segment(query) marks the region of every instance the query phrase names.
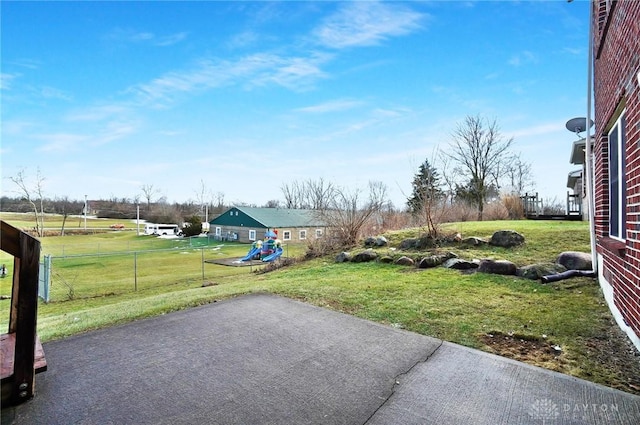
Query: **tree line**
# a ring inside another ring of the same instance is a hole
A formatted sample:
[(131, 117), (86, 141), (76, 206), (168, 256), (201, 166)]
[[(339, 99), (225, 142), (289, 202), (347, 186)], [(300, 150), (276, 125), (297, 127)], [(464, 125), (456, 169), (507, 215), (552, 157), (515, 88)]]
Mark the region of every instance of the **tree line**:
[[(447, 145), (434, 151), (432, 158), (425, 159), (420, 165), (411, 182), (412, 191), (399, 212), (389, 200), (387, 185), (378, 181), (370, 181), (366, 188), (344, 188), (322, 178), (288, 182), (281, 185), (282, 200), (269, 200), (262, 207), (314, 210), (322, 220), (335, 230), (344, 245), (352, 245), (358, 240), (365, 226), (382, 229), (393, 212), (403, 213), (412, 216), (412, 225), (423, 226), (429, 235), (436, 236), (439, 231), (439, 225), (446, 220), (447, 212), (456, 205), (472, 206), (476, 211), (476, 220), (483, 220), (485, 205), (506, 193), (518, 195), (533, 185), (530, 166), (511, 150), (513, 140), (502, 135), (496, 120), (490, 121), (478, 115), (467, 117), (455, 127)], [(225, 201), (224, 193), (210, 190), (201, 179), (191, 201), (169, 204), (161, 194), (161, 190), (152, 184), (145, 184), (140, 187), (140, 193), (134, 199), (113, 197), (101, 200), (92, 200), (87, 207), (83, 201), (45, 197), (43, 191), (44, 178), (38, 169), (35, 179), (29, 181), (24, 170), (9, 179), (17, 186), (17, 198), (4, 196), (0, 199), (2, 211), (34, 212), (37, 234), (42, 237), (43, 223), (42, 218), (45, 213), (56, 213), (65, 216), (97, 211), (100, 217), (126, 219), (140, 218), (153, 222), (179, 223), (186, 221), (195, 222), (194, 217), (201, 217), (202, 221), (213, 218), (230, 206)], [(258, 206), (253, 204), (234, 203), (238, 206)]]

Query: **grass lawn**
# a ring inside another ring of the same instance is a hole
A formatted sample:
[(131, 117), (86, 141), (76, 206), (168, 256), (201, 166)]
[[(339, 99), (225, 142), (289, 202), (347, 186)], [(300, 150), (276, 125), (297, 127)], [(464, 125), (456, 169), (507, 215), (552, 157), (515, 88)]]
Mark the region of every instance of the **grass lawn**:
[[(168, 270), (163, 272), (172, 276), (171, 282), (163, 285), (150, 284), (141, 290), (39, 305), (38, 333), (43, 341), (61, 338), (77, 333), (190, 307), (251, 292), (270, 292), (412, 331), (506, 356), (627, 391), (640, 394), (640, 363), (629, 349), (629, 344), (615, 327), (595, 279), (576, 278), (547, 285), (511, 276), (468, 274), (442, 268), (420, 269), (377, 263), (335, 263), (331, 257), (301, 263), (264, 274), (249, 273), (220, 275), (203, 287), (201, 279), (186, 280)], [(497, 230), (512, 229), (524, 234), (527, 243), (515, 249), (487, 247), (467, 249), (451, 245), (440, 250), (451, 250), (464, 259), (482, 258), (508, 259), (520, 266), (537, 262), (554, 261), (560, 252), (570, 250), (589, 252), (588, 226), (583, 222), (507, 221), (453, 224), (446, 230), (468, 236), (488, 237)], [(394, 247), (405, 237), (416, 237), (420, 231), (415, 229), (386, 235)], [(43, 238), (44, 251), (58, 248), (65, 238)], [(93, 273), (95, 283), (105, 279), (97, 265), (77, 266)], [(249, 247), (242, 245), (225, 255), (244, 255)], [(6, 319), (9, 300), (0, 301), (2, 319)], [(305, 246), (298, 246), (291, 256), (301, 253)], [(200, 269), (199, 259), (190, 267)], [(381, 248), (382, 253), (393, 253), (389, 248)], [(116, 243), (125, 244), (127, 239), (123, 237)], [(86, 236), (81, 241), (95, 243)]]

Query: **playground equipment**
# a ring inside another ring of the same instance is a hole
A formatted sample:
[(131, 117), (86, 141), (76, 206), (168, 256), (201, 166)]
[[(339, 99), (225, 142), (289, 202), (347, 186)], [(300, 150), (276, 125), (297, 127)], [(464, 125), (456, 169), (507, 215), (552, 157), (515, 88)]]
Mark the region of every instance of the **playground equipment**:
[(269, 231), (266, 233), (264, 241), (258, 240), (253, 243), (246, 256), (241, 258), (240, 261), (247, 261), (260, 259), (264, 262), (271, 262), (279, 258), (283, 252), (282, 243), (277, 237), (277, 230), (273, 231)]
[(283, 248), (281, 247), (277, 247), (273, 253), (262, 258), (262, 261), (265, 262), (271, 262), (275, 260), (281, 256), (283, 252)]
[(248, 253), (245, 257), (241, 258), (240, 261), (248, 261), (254, 259), (259, 259), (262, 247), (262, 241), (258, 240), (253, 243)]

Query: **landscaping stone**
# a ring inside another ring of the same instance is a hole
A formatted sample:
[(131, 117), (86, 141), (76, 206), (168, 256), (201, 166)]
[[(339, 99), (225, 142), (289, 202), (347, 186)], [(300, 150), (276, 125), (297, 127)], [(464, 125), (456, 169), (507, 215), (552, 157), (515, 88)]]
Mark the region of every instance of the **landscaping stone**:
[(444, 267), (457, 270), (468, 270), (477, 269), (479, 265), (478, 263), (457, 258), (453, 258), (446, 260), (443, 264)]
[(481, 260), (478, 268), (478, 272), (503, 275), (515, 275), (517, 270), (516, 264), (506, 260)]
[(371, 247), (375, 246), (376, 242), (376, 238), (369, 236), (371, 237), (367, 237), (364, 241), (364, 246), (367, 247)]
[(381, 256), (379, 260), (381, 264), (382, 263), (389, 264), (394, 262), (394, 259), (390, 256), (383, 256), (382, 258)]
[(336, 256), (335, 262), (338, 263), (348, 262), (351, 261), (352, 256), (350, 253), (346, 252), (342, 252)]
[(415, 261), (411, 258), (406, 256), (402, 256), (395, 261), (395, 264), (399, 265), (408, 266), (413, 266), (415, 265)]
[(489, 243), (488, 242), (478, 237), (467, 237), (469, 238), (462, 239), (460, 242), (461, 244), (471, 246), (477, 246), (486, 245)]
[(525, 240), (524, 236), (517, 232), (510, 230), (502, 230), (494, 233), (491, 238), (490, 243), (492, 245), (507, 248), (517, 246), (523, 244)]
[(414, 238), (410, 238), (408, 239), (402, 240), (399, 245), (399, 249), (404, 250), (406, 250), (415, 249), (418, 239)]
[(563, 265), (568, 270), (592, 270), (592, 258), (590, 254), (581, 252), (570, 251), (566, 251), (561, 253), (557, 259), (557, 263)]
[(422, 258), (418, 264), (418, 268), (430, 268), (438, 266), (442, 264), (449, 259), (458, 257), (453, 253), (450, 252), (445, 254), (437, 254)]
[(437, 240), (430, 236), (426, 235), (419, 238), (411, 238), (401, 241), (399, 248), (403, 250), (421, 250), (438, 247)]
[(566, 271), (566, 267), (559, 264), (553, 263), (539, 263), (525, 266), (518, 269), (516, 273), (517, 276), (533, 280), (537, 280), (545, 276), (553, 275), (559, 273)]
[(383, 247), (388, 245), (388, 240), (383, 236), (379, 236), (375, 238), (375, 246), (379, 247)]
[(374, 251), (370, 249), (368, 249), (364, 251), (357, 254), (352, 257), (351, 262), (357, 263), (364, 262), (370, 262), (375, 260), (378, 258), (378, 254)]

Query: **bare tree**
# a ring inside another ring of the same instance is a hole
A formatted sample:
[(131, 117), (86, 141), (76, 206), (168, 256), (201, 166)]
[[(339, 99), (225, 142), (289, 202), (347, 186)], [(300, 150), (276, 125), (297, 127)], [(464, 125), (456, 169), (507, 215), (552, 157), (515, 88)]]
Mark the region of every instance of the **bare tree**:
[(142, 195), (146, 201), (147, 203), (147, 212), (150, 212), (151, 208), (151, 204), (153, 200), (154, 196), (158, 195), (161, 191), (159, 189), (155, 188), (153, 184), (145, 184), (141, 186)]
[(284, 206), (289, 209), (299, 209), (303, 208), (304, 188), (304, 184), (297, 182), (299, 181), (294, 181), (291, 183), (285, 183), (281, 186), (281, 190), (285, 199)]
[(19, 171), (15, 177), (10, 177), (11, 181), (17, 185), (19, 189), (18, 193), (30, 204), (33, 210), (36, 224), (35, 229), (37, 237), (44, 237), (44, 208), (43, 185), (45, 179), (41, 174), (39, 167), (36, 173), (35, 181), (29, 183), (24, 169)]
[(375, 218), (376, 214), (380, 213), (385, 206), (389, 204), (387, 197), (387, 187), (381, 182), (369, 182), (368, 187), (369, 191), (368, 196), (363, 196), (363, 190), (359, 189), (350, 190), (342, 188), (334, 188), (334, 196), (325, 208), (317, 210), (318, 217), (331, 229), (332, 233), (338, 240), (340, 244), (346, 247), (355, 245), (359, 239), (361, 231), (370, 219)]
[(509, 180), (512, 193), (520, 195), (524, 193), (528, 188), (533, 187), (533, 179), (531, 167), (531, 164), (521, 160), (520, 155), (515, 155), (508, 161), (509, 164), (506, 170), (506, 175)]
[(69, 214), (73, 211), (75, 203), (69, 200), (67, 196), (60, 198), (56, 198), (53, 203), (55, 208), (55, 212), (62, 215), (63, 219), (61, 227), (61, 236), (65, 236), (65, 227), (67, 219)]
[(263, 208), (279, 208), (280, 204), (280, 201), (278, 200), (268, 200), (263, 206)]
[(336, 187), (330, 182), (326, 182), (322, 177), (314, 181), (310, 179), (305, 182), (303, 188), (303, 197), (305, 200), (304, 204), (306, 204), (309, 209), (317, 210), (326, 208), (334, 197), (336, 193)]
[(483, 217), (483, 212), (491, 179), (499, 176), (513, 139), (503, 139), (496, 121), (487, 121), (478, 116), (467, 116), (464, 123), (458, 125), (453, 133), (449, 151), (445, 153), (452, 161), (458, 165), (457, 169), (460, 176), (465, 178), (477, 208), (477, 219), (481, 221)]

